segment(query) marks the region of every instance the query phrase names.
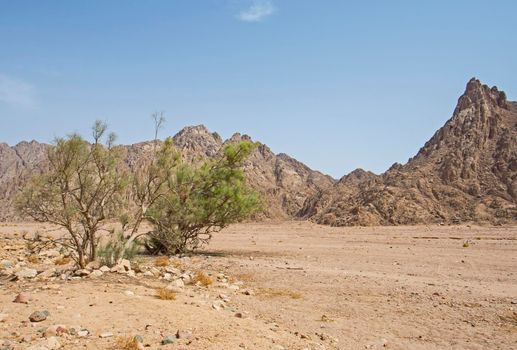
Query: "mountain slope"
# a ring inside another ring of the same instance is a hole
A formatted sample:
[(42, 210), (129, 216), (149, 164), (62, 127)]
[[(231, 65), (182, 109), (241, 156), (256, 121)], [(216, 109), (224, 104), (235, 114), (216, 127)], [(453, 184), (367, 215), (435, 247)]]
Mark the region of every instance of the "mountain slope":
[(381, 176), (367, 176), (352, 183), (345, 178), (339, 181), (331, 190), (323, 192), (306, 204), (305, 210), (316, 222), (333, 225), (382, 225), (475, 222), (505, 223), (517, 220), (517, 103), (506, 101), (506, 95), (495, 87), (490, 88), (473, 78), (468, 83), (464, 94), (460, 97), (452, 118), (404, 165), (395, 164)]

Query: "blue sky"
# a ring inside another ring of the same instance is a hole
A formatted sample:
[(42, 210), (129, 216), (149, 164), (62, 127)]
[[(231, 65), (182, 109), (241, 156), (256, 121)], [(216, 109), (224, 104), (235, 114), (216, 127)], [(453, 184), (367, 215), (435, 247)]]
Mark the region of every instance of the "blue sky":
[(380, 173), (396, 162), (406, 162), (451, 115), (458, 98), (470, 78), (476, 76), (483, 82), (504, 89), (510, 99), (517, 99), (517, 1), (441, 0), (426, 1), (266, 0), (144, 1), (120, 0), (48, 1), (0, 0), (0, 142), (14, 144), (22, 140), (52, 141), (53, 137), (75, 131), (88, 135), (89, 127), (95, 119), (105, 119), (117, 134), (121, 143), (132, 143), (152, 138), (151, 112), (164, 110), (168, 121), (161, 136), (172, 135), (185, 125), (204, 124), (226, 137), (239, 130), (267, 144), (276, 152), (284, 152), (323, 172), (339, 177), (359, 166)]

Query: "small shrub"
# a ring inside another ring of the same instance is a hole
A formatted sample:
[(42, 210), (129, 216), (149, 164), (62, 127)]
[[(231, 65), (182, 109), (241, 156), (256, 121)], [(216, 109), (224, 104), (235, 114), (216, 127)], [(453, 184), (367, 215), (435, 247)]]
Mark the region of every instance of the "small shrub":
[(72, 258), (63, 256), (61, 257), (56, 258), (53, 262), (55, 265), (66, 265), (70, 263)]
[(128, 246), (130, 247), (125, 247), (126, 241), (124, 237), (122, 232), (117, 232), (119, 233), (112, 232), (112, 236), (105, 244), (97, 246), (97, 252), (96, 254), (101, 264), (111, 267), (115, 265), (120, 259), (126, 259), (132, 261), (135, 257), (139, 249), (139, 245), (134, 241)]
[(34, 255), (30, 255), (29, 257), (28, 255), (27, 261), (32, 264), (36, 264), (40, 262), (40, 260), (38, 256)]
[(156, 291), (156, 295), (159, 299), (164, 300), (176, 300), (176, 294), (174, 291), (161, 287), (163, 288), (158, 288)]
[(121, 337), (117, 337), (115, 344), (115, 349), (124, 350), (139, 350), (140, 348), (138, 338), (134, 336), (125, 336)]
[(196, 284), (199, 283), (203, 286), (207, 287), (212, 284), (213, 284), (213, 279), (204, 272), (202, 271), (197, 271), (192, 280), (192, 284)]
[(466, 248), (468, 248), (470, 245), (468, 241), (467, 241), (463, 243), (463, 247)]
[(166, 256), (159, 256), (161, 257), (157, 257), (154, 261), (154, 265), (157, 267), (164, 267), (169, 266), (170, 262), (168, 257)]

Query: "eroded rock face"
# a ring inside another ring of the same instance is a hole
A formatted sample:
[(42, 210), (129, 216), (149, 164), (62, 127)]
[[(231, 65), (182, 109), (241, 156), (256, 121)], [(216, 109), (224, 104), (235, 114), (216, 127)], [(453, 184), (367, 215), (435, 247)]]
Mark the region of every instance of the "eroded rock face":
[(482, 84), (475, 78), (468, 82), (464, 95), (460, 97), (452, 118), (404, 165), (396, 164), (381, 176), (358, 176), (352, 173), (354, 180), (343, 178), (329, 191), (324, 192), (305, 209), (319, 223), (335, 225), (380, 225), (475, 222), (505, 223), (517, 220), (517, 103), (507, 101), (505, 93)]

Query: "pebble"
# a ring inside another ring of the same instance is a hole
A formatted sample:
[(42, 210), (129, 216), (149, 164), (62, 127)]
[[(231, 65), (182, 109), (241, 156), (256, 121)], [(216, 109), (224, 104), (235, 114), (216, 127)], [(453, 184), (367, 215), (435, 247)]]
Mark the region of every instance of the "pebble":
[(0, 314), (0, 322), (5, 322), (9, 315), (7, 314), (2, 314), (4, 313)]
[(176, 333), (176, 338), (179, 339), (191, 339), (193, 335), (192, 331), (190, 330), (178, 330)]
[(89, 335), (89, 331), (85, 329), (83, 329), (79, 331), (78, 330), (77, 335), (79, 337), (87, 337)]
[(115, 335), (111, 332), (106, 332), (102, 333), (98, 336), (101, 338), (107, 338), (112, 337)]
[(46, 320), (49, 315), (49, 312), (46, 310), (42, 311), (36, 311), (32, 313), (29, 317), (29, 320), (32, 322), (41, 322), (45, 320)]
[(134, 292), (130, 291), (131, 290), (128, 290), (124, 291), (124, 294), (127, 296), (134, 296)]

